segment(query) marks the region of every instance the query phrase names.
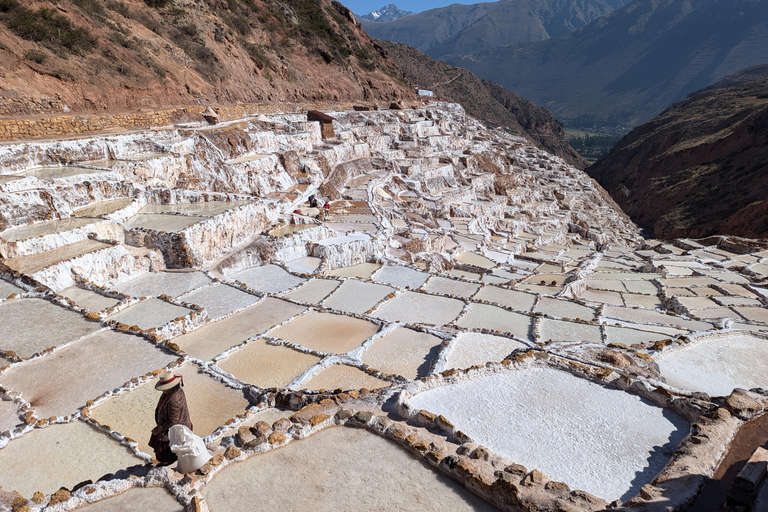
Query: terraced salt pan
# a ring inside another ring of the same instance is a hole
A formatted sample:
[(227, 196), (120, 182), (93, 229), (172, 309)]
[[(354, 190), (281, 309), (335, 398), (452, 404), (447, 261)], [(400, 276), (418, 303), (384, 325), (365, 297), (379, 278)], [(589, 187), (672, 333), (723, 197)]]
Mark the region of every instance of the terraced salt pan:
[(241, 206), (251, 203), (251, 201), (241, 200), (237, 201), (226, 202), (218, 201), (190, 203), (185, 203), (158, 205), (145, 205), (138, 213), (176, 213), (184, 215), (189, 215), (210, 217)]
[(23, 425), (23, 421), (19, 417), (17, 404), (13, 402), (0, 400), (0, 433), (11, 430), (19, 426)]
[(523, 339), (530, 339), (532, 323), (532, 318), (518, 313), (508, 311), (499, 307), (483, 304), (471, 303), (466, 313), (455, 323), (460, 327), (474, 329), (485, 329), (496, 330), (511, 334)]
[(515, 286), (516, 289), (525, 291), (530, 293), (543, 295), (550, 296), (555, 296), (563, 290), (563, 285), (537, 285), (521, 283)]
[(361, 360), (365, 363), (386, 373), (400, 375), (409, 379), (414, 379), (428, 375), (431, 363), (437, 355), (442, 340), (432, 335), (405, 328), (399, 327), (376, 340), (362, 353)]
[(665, 351), (654, 357), (667, 383), (678, 388), (704, 392), (712, 396), (728, 396), (735, 387), (747, 389), (758, 387), (768, 387), (768, 374), (764, 371), (768, 364), (768, 342), (765, 338), (743, 333), (736, 333), (703, 338), (692, 343)]
[(225, 359), (216, 363), (221, 369), (231, 374), (241, 381), (264, 388), (278, 387), (282, 389), (304, 372), (320, 361), (318, 357), (281, 346), (268, 345), (265, 339), (258, 339), (250, 342), (244, 347), (238, 350)]
[(25, 293), (25, 290), (15, 285), (4, 280), (0, 279), (0, 300), (5, 299), (11, 295), (16, 294), (20, 294)]
[(208, 276), (201, 272), (151, 272), (113, 286), (114, 290), (127, 295), (137, 297), (148, 296), (146, 297), (156, 296), (163, 294), (175, 297), (211, 283), (212, 281)]
[(121, 446), (107, 435), (80, 421), (64, 424), (59, 424), (40, 429), (36, 429), (10, 441), (6, 447), (0, 450), (0, 467), (13, 469), (0, 472), (0, 484), (4, 491), (16, 490), (26, 498), (31, 498), (36, 491), (51, 494), (63, 486), (70, 489), (84, 480), (95, 481), (103, 475), (143, 463), (143, 461), (131, 454), (127, 448)]
[(202, 360), (209, 360), (237, 345), (241, 344), (248, 339), (263, 333), (272, 327), (304, 311), (304, 307), (278, 299), (268, 297), (256, 305), (216, 322), (206, 324), (202, 327), (174, 339), (175, 343), (184, 351), (191, 356)]
[(711, 319), (728, 318), (738, 320), (742, 320), (742, 317), (730, 308), (724, 308), (716, 308), (700, 310), (696, 310), (692, 312), (692, 315), (702, 319)]
[(606, 306), (603, 311), (603, 316), (609, 318), (615, 318), (635, 323), (671, 325), (691, 330), (700, 331), (712, 329), (712, 325), (708, 323), (694, 320), (687, 320), (679, 317), (657, 312), (637, 309)]
[(462, 311), (464, 303), (455, 299), (414, 292), (405, 292), (386, 302), (376, 310), (373, 316), (388, 321), (415, 324), (426, 324), (441, 326), (453, 321)]
[(736, 311), (746, 319), (749, 320), (762, 323), (768, 323), (768, 309), (764, 308), (748, 307), (734, 307), (733, 309)]
[(533, 312), (538, 312), (558, 318), (567, 318), (574, 319), (579, 318), (583, 320), (592, 320), (596, 312), (594, 309), (578, 304), (572, 302), (543, 297), (535, 307)]
[(616, 292), (595, 290), (587, 290), (578, 296), (585, 301), (607, 304), (618, 306), (623, 306), (624, 302), (621, 294)]
[(496, 262), (486, 257), (476, 253), (472, 252), (463, 252), (458, 256), (457, 260), (461, 263), (476, 266), (482, 268), (489, 269), (493, 268), (497, 266)]
[(270, 336), (285, 340), (320, 352), (344, 354), (360, 345), (379, 330), (379, 326), (369, 321), (343, 315), (312, 311), (295, 319), (270, 332)]
[(449, 351), (445, 359), (445, 369), (455, 368), (460, 369), (467, 368), (477, 365), (483, 365), (490, 361), (501, 361), (518, 348), (528, 348), (523, 343), (504, 337), (479, 333), (468, 332), (459, 334), (455, 339), (451, 341)]
[(39, 418), (47, 418), (51, 416), (61, 416), (73, 413), (89, 400), (123, 385), (134, 377), (146, 374), (169, 364), (177, 357), (161, 350), (142, 338), (109, 330), (103, 330), (44, 356), (13, 367), (0, 376), (0, 385), (8, 389), (21, 392), (23, 399), (31, 404)]
[(0, 303), (0, 350), (13, 351), (22, 358), (27, 358), (45, 349), (73, 341), (101, 329), (101, 325), (97, 322), (89, 321), (79, 314), (65, 308), (41, 299), (17, 299)]
[(432, 276), (422, 288), (426, 291), (435, 294), (440, 294), (453, 295), (458, 297), (467, 298), (471, 297), (480, 287), (481, 285), (457, 280), (449, 279), (437, 276)]
[(81, 175), (102, 174), (108, 172), (103, 169), (97, 169), (78, 166), (43, 166), (45, 167), (40, 167), (28, 169), (24, 173), (25, 176), (31, 176), (40, 179), (58, 179)]
[(100, 501), (77, 510), (83, 510), (89, 512), (134, 512), (138, 510), (145, 512), (184, 512), (184, 507), (175, 500), (176, 499), (162, 487), (150, 487), (146, 488), (137, 488), (131, 489), (124, 493), (108, 499)]
[(495, 509), (448, 478), (431, 470), (391, 442), (365, 430), (338, 427), (322, 431), (306, 439), (226, 467), (201, 491), (212, 510), (245, 511), (253, 510), (253, 503), (259, 503), (264, 510), (304, 510), (331, 511), (355, 509), (364, 510), (390, 510), (422, 512), (455, 511), (490, 511)]
[(94, 240), (88, 239), (47, 251), (11, 258), (5, 261), (9, 268), (25, 274), (32, 274), (57, 263), (75, 258), (82, 255), (98, 250), (113, 247), (112, 245)]
[(329, 308), (352, 313), (363, 314), (372, 308), (388, 295), (396, 290), (388, 286), (349, 279), (342, 283), (334, 293), (323, 302), (323, 306)]
[(65, 218), (39, 222), (8, 229), (0, 233), (0, 238), (8, 242), (12, 242), (29, 239), (41, 236), (68, 231), (99, 222), (99, 219), (71, 218)]
[(428, 273), (422, 272), (403, 266), (391, 266), (383, 266), (374, 276), (374, 281), (379, 283), (391, 285), (400, 288), (407, 288), (416, 289), (423, 285), (429, 277)]
[(301, 384), (293, 386), (296, 389), (319, 390), (332, 390), (339, 389), (346, 390), (367, 388), (368, 389), (376, 389), (391, 386), (390, 382), (379, 379), (368, 374), (356, 368), (342, 364), (335, 364), (322, 369), (309, 380)]
[(160, 327), (177, 318), (184, 317), (193, 310), (154, 298), (138, 303), (107, 318), (132, 326), (136, 325), (143, 330)]
[(223, 317), (233, 312), (252, 305), (257, 302), (260, 298), (252, 294), (244, 292), (231, 286), (221, 283), (215, 283), (215, 284), (193, 291), (178, 298), (185, 303), (195, 304), (204, 307), (208, 313), (209, 319), (213, 321)]
[[(184, 390), (195, 433), (202, 437), (209, 435), (228, 420), (244, 412), (249, 403), (244, 397), (242, 391), (230, 388), (200, 372), (194, 364), (188, 364), (180, 368), (173, 369), (174, 373), (184, 376)], [(112, 398), (92, 409), (90, 415), (99, 422), (138, 442), (138, 447), (142, 452), (152, 455), (153, 451), (147, 444), (155, 424), (154, 410), (162, 393), (154, 389), (157, 380), (153, 379), (139, 387)]]
[(626, 306), (629, 307), (641, 307), (647, 309), (663, 309), (664, 306), (657, 296), (638, 294), (623, 293), (622, 295)]
[(636, 343), (643, 343), (657, 341), (671, 338), (668, 334), (611, 326), (605, 326), (606, 339), (606, 343), (621, 343), (629, 346)]
[(579, 341), (595, 343), (602, 343), (602, 337), (599, 326), (542, 318), (539, 329), (540, 335), (540, 341)]
[(456, 277), (463, 279), (470, 280), (480, 280), (481, 276), (480, 274), (462, 270), (454, 269), (448, 270), (447, 274)]
[(101, 311), (117, 304), (121, 300), (102, 295), (92, 291), (74, 286), (59, 292), (59, 294), (72, 300), (80, 307), (90, 311)]
[(341, 283), (338, 281), (330, 279), (311, 279), (299, 288), (286, 293), (283, 295), (285, 298), (312, 304), (317, 304), (330, 295), (333, 291), (337, 289)]
[(287, 269), (292, 272), (301, 273), (311, 273), (315, 271), (320, 265), (322, 261), (320, 258), (312, 257), (307, 257), (299, 258), (295, 260), (290, 261), (285, 264)]
[(551, 479), (567, 483), (573, 489), (580, 489), (610, 501), (621, 499), (625, 501), (654, 479), (669, 460), (674, 450), (687, 434), (689, 426), (683, 419), (634, 395), (619, 390), (606, 388), (565, 372), (548, 368), (531, 368), (507, 373), (496, 374), (424, 391), (407, 400), (411, 407), (441, 414), (478, 443), (532, 469), (538, 469)]
[(72, 217), (102, 217), (113, 213), (126, 207), (133, 202), (133, 198), (126, 197), (97, 202), (77, 209), (72, 212)]
[(145, 214), (141, 213), (134, 216), (123, 223), (128, 229), (138, 228), (142, 228), (151, 230), (168, 232), (173, 233), (181, 231), (205, 219), (198, 216), (175, 215), (165, 214)]
[(264, 293), (280, 293), (297, 286), (307, 280), (292, 275), (282, 268), (275, 265), (264, 265), (250, 268), (233, 274), (228, 277), (235, 279), (245, 284), (252, 289)]

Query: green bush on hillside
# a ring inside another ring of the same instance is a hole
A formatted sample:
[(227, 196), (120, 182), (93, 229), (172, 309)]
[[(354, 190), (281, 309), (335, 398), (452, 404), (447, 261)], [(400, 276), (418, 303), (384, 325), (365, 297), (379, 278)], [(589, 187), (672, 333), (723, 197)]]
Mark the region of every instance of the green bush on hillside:
[(59, 53), (65, 52), (80, 54), (90, 51), (97, 46), (97, 41), (86, 28), (74, 26), (69, 19), (48, 8), (41, 8), (34, 11), (21, 6), (16, 0), (0, 0), (0, 21), (4, 22), (13, 33), (24, 39), (40, 43)]

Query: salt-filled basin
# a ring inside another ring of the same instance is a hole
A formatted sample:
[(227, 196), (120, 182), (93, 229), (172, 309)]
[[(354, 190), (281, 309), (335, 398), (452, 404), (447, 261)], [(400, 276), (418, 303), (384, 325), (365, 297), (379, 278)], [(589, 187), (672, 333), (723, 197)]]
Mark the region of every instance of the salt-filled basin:
[(23, 425), (23, 421), (20, 419), (18, 411), (18, 405), (11, 401), (0, 400), (0, 433), (11, 430)]
[(400, 375), (407, 378), (412, 379), (428, 375), (431, 363), (437, 355), (442, 340), (432, 335), (405, 328), (398, 327), (394, 330), (374, 340), (372, 344), (362, 353), (361, 360), (365, 363), (386, 373)]
[(348, 279), (341, 284), (332, 295), (325, 300), (322, 305), (325, 307), (351, 313), (363, 314), (372, 308), (388, 295), (394, 292), (394, 289), (384, 285), (364, 282), (352, 279)]
[(317, 304), (327, 297), (340, 286), (341, 282), (330, 279), (311, 279), (299, 288), (288, 292), (283, 295), (285, 298), (307, 303), (312, 304)]
[(198, 216), (177, 215), (165, 214), (142, 214), (136, 215), (125, 221), (124, 225), (130, 229), (137, 228), (174, 233), (185, 229), (199, 222), (205, 220), (205, 218)]
[(14, 242), (51, 234), (65, 232), (93, 224), (100, 221), (98, 219), (80, 218), (65, 218), (46, 221), (10, 228), (0, 233), (0, 238), (8, 242)]
[(759, 387), (768, 389), (768, 375), (765, 370), (768, 366), (768, 339), (742, 332), (707, 337), (688, 344), (666, 350), (655, 357), (662, 375), (668, 384), (678, 388), (707, 393), (711, 396), (727, 396), (736, 388), (749, 389)]
[[(184, 377), (184, 390), (194, 431), (198, 436), (205, 437), (239, 414), (243, 414), (249, 403), (244, 397), (242, 391), (231, 388), (200, 372), (195, 364), (187, 364), (183, 367), (173, 369), (174, 373)], [(153, 427), (155, 426), (154, 411), (161, 394), (154, 387), (158, 379), (153, 379), (139, 387), (112, 398), (92, 409), (90, 415), (99, 422), (138, 442), (139, 450), (152, 455), (154, 451), (147, 445)]]
[(497, 362), (502, 360), (515, 350), (521, 348), (528, 348), (525, 344), (506, 337), (470, 332), (459, 334), (450, 344), (449, 351), (445, 359), (445, 368), (467, 368), (477, 365), (483, 365), (491, 361)]
[(99, 250), (113, 247), (112, 245), (94, 240), (86, 239), (77, 242), (59, 247), (54, 249), (12, 258), (4, 261), (8, 267), (21, 273), (32, 274), (57, 263), (75, 258), (85, 254)]
[(59, 179), (73, 176), (95, 174), (101, 174), (107, 172), (105, 169), (99, 169), (77, 166), (46, 166), (42, 167), (32, 168), (25, 171), (24, 175), (38, 178), (39, 179)]
[(146, 205), (140, 211), (140, 213), (175, 213), (184, 215), (208, 217), (213, 216), (249, 203), (251, 201), (240, 200), (231, 202), (223, 201), (200, 202), (194, 203), (184, 203), (157, 205)]
[(144, 462), (107, 435), (80, 421), (74, 421), (67, 424), (59, 424), (40, 429), (36, 429), (10, 441), (6, 447), (0, 450), (0, 467), (5, 468), (0, 473), (0, 486), (6, 491), (15, 490), (28, 499), (37, 491), (50, 495), (61, 487), (71, 488), (85, 480), (95, 481), (103, 475), (143, 463)]
[(321, 264), (322, 260), (319, 258), (307, 256), (286, 262), (285, 264), (287, 269), (292, 272), (310, 274), (316, 271)]
[(287, 347), (270, 345), (264, 339), (257, 339), (250, 342), (244, 347), (231, 354), (225, 359), (216, 363), (219, 367), (244, 382), (264, 388), (279, 387), (285, 387), (305, 371), (320, 361), (319, 357), (297, 351)]
[(667, 334), (612, 326), (605, 326), (606, 339), (606, 343), (621, 343), (629, 346), (636, 343), (643, 343), (663, 340), (671, 337)]
[(525, 339), (530, 339), (532, 321), (531, 317), (517, 313), (508, 311), (498, 307), (484, 304), (471, 303), (466, 313), (455, 323), (460, 327), (474, 329), (483, 329), (496, 330), (507, 333)]
[(301, 384), (293, 386), (296, 389), (320, 390), (324, 389), (329, 390), (341, 389), (346, 390), (367, 388), (368, 389), (375, 389), (389, 386), (391, 383), (377, 378), (368, 374), (363, 371), (353, 367), (342, 364), (336, 364), (327, 367), (321, 370), (310, 379)]
[(133, 198), (129, 197), (126, 197), (97, 202), (78, 208), (72, 212), (72, 217), (99, 217), (108, 215), (126, 207), (133, 202)]
[(210, 323), (174, 339), (174, 343), (192, 357), (204, 360), (209, 360), (237, 345), (241, 344), (250, 338), (256, 336), (302, 312), (306, 308), (281, 300), (268, 297), (254, 306), (248, 308), (216, 322)]
[(531, 294), (490, 285), (484, 287), (475, 295), (474, 299), (497, 303), (515, 310), (525, 312), (529, 312), (534, 305), (537, 296)]
[(15, 352), (19, 357), (27, 358), (45, 349), (73, 341), (101, 329), (101, 325), (97, 322), (87, 320), (80, 314), (54, 304), (45, 300), (31, 298), (27, 299), (10, 300), (0, 304), (0, 350)]
[(25, 290), (15, 285), (4, 280), (0, 279), (0, 300), (5, 299), (11, 295), (16, 294), (21, 294), (25, 293)]
[(496, 509), (475, 496), (452, 480), (428, 468), (392, 442), (365, 430), (339, 427), (324, 430), (308, 438), (229, 466), (216, 475), (201, 491), (211, 509), (238, 512), (253, 511), (255, 502), (264, 510), (283, 510), (288, 511), (311, 510), (330, 511), (355, 509), (432, 512), (453, 511), (491, 511)]
[(184, 307), (175, 305), (160, 299), (152, 298), (136, 304), (107, 318), (132, 326), (137, 326), (143, 330), (160, 327), (177, 318), (183, 317), (193, 311)]
[(195, 304), (204, 307), (208, 314), (210, 320), (215, 320), (252, 305), (261, 298), (223, 283), (216, 283), (212, 285), (198, 289), (179, 297), (179, 300), (191, 304)]
[(78, 509), (88, 512), (133, 512), (140, 510), (143, 512), (184, 512), (184, 506), (177, 502), (173, 496), (162, 487), (150, 487), (144, 488), (138, 487), (129, 490), (124, 493), (92, 504)]
[(380, 268), (380, 265), (375, 263), (361, 263), (353, 266), (336, 268), (329, 272), (329, 276), (342, 277), (355, 277), (363, 279), (369, 278), (374, 272)]
[(433, 294), (446, 295), (451, 295), (464, 298), (469, 298), (479, 289), (481, 285), (437, 276), (432, 276), (423, 287), (423, 290)]
[(551, 341), (578, 341), (596, 343), (602, 343), (602, 336), (599, 326), (544, 318), (540, 322), (540, 341), (544, 342)]
[(425, 409), (436, 414), (441, 414), (478, 443), (530, 469), (538, 469), (551, 479), (564, 482), (574, 489), (583, 490), (609, 501), (620, 499), (624, 501), (637, 493), (642, 486), (652, 481), (669, 461), (673, 452), (689, 432), (689, 425), (680, 417), (627, 392), (604, 387), (566, 372), (549, 368), (530, 368), (483, 376), (456, 384), (431, 389), (411, 397), (407, 403), (416, 410)]
[(295, 287), (306, 281), (305, 279), (294, 276), (279, 266), (278, 265), (267, 265), (254, 267), (235, 273), (229, 276), (231, 279), (235, 279), (245, 284), (252, 289), (264, 293), (279, 293)]
[(101, 311), (117, 304), (121, 299), (108, 297), (92, 291), (74, 286), (61, 291), (59, 294), (72, 300), (77, 306), (90, 311)]
[(291, 342), (319, 352), (330, 353), (346, 353), (360, 345), (367, 339), (378, 331), (379, 326), (371, 322), (353, 317), (342, 315), (312, 311), (298, 317), (270, 332), (271, 336)]
[(475, 266), (487, 269), (490, 269), (498, 265), (497, 263), (486, 257), (476, 253), (472, 252), (463, 252), (458, 256), (457, 260), (461, 263)]
[(159, 349), (149, 342), (139, 337), (108, 330), (103, 330), (41, 357), (13, 367), (0, 376), (0, 384), (7, 389), (21, 392), (23, 399), (29, 402), (39, 418), (72, 414), (79, 408), (85, 406), (86, 402), (123, 385), (134, 377), (141, 376), (169, 364), (176, 356)]
[(375, 275), (373, 279), (379, 283), (391, 285), (400, 288), (406, 288), (417, 289), (430, 277), (428, 273), (422, 272), (406, 267), (389, 265), (381, 268)]
[(112, 287), (116, 290), (124, 294), (136, 297), (149, 296), (155, 296), (163, 294), (175, 297), (211, 283), (213, 281), (202, 272), (151, 272), (120, 283)]
[(575, 319), (579, 318), (583, 320), (592, 320), (595, 315), (595, 310), (591, 308), (567, 301), (559, 300), (547, 297), (542, 297), (534, 309), (534, 312), (540, 312), (558, 318), (566, 318)]
[(377, 309), (372, 316), (388, 321), (415, 324), (421, 323), (439, 326), (446, 324), (454, 320), (461, 312), (464, 306), (463, 302), (455, 299), (414, 292), (405, 292), (386, 302)]

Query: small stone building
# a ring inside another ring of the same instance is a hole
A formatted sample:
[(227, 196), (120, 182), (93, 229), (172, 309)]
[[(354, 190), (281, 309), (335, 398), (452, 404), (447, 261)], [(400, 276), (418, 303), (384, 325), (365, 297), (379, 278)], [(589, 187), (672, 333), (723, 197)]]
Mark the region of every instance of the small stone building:
[(321, 135), (324, 139), (336, 137), (333, 128), (333, 122), (335, 118), (323, 113), (316, 110), (310, 110), (307, 114), (307, 121), (319, 121), (321, 128)]

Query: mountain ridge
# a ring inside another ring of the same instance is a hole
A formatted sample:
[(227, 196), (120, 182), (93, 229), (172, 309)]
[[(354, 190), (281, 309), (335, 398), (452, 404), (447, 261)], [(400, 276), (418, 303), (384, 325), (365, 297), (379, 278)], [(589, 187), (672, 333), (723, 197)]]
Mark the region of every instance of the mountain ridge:
[(390, 22), (403, 17), (414, 14), (414, 12), (401, 10), (394, 4), (387, 4), (387, 5), (375, 11), (372, 11), (364, 15), (356, 15), (357, 19), (372, 22), (384, 23), (385, 22)]

